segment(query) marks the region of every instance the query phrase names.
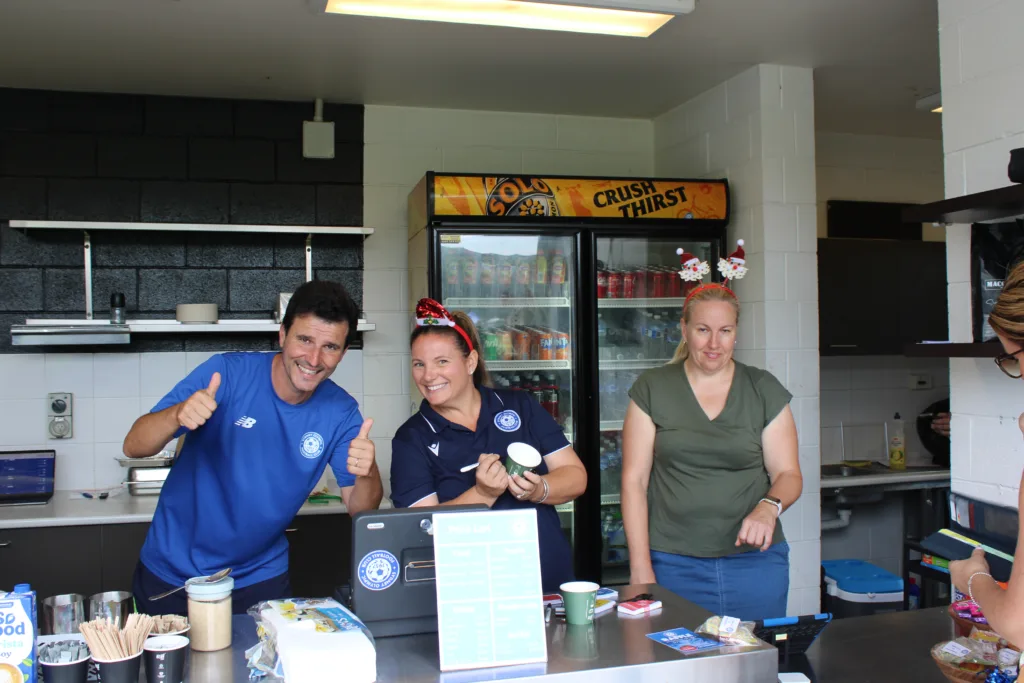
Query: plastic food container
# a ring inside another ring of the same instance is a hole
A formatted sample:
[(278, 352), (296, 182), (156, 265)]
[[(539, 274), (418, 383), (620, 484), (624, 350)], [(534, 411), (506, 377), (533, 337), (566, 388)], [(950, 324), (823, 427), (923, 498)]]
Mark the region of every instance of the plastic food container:
[(186, 590), (188, 598), (188, 616), (191, 629), (190, 634), (192, 650), (205, 652), (218, 651), (230, 647), (232, 642), (231, 622), (232, 618), (232, 594), (234, 579), (229, 576), (214, 583), (204, 583), (202, 577), (190, 579), (186, 583)]

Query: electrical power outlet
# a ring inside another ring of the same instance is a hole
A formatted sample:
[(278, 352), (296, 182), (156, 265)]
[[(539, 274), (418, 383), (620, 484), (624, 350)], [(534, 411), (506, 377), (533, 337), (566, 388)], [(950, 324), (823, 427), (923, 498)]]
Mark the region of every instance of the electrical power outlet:
[(927, 374), (909, 374), (908, 388), (914, 390), (924, 390), (931, 389), (933, 385), (931, 375)]
[(48, 393), (47, 404), (47, 434), (49, 439), (69, 439), (73, 436), (72, 403), (73, 397), (71, 393), (62, 392)]

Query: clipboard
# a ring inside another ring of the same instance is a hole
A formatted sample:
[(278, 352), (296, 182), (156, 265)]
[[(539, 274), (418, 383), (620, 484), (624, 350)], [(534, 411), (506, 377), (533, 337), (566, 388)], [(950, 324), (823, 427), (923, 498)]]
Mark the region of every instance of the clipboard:
[(985, 552), (985, 558), (989, 565), (991, 574), (996, 581), (1005, 582), (1009, 580), (1013, 564), (1013, 556), (1003, 551), (986, 544), (970, 535), (970, 531), (956, 531), (949, 529), (942, 529), (921, 540), (921, 546), (931, 554), (953, 561), (966, 559), (970, 557), (975, 548), (982, 548)]

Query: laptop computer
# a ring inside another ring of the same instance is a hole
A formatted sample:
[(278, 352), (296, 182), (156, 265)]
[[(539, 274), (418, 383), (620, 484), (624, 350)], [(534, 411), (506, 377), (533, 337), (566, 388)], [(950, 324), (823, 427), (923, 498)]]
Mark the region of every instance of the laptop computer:
[(348, 597), (350, 607), (375, 637), (382, 637), (437, 632), (437, 617), (432, 518), (434, 513), (454, 513), (488, 510), (484, 505), (405, 508), (364, 511), (353, 519), (351, 584)]
[(55, 450), (9, 450), (0, 452), (0, 505), (13, 505), (46, 504), (54, 495), (55, 468)]

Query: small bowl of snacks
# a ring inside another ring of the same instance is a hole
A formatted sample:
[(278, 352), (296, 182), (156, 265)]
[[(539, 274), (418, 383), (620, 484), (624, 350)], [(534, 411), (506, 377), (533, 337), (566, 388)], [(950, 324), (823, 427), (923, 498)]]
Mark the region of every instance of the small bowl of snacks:
[(974, 629), (970, 637), (960, 636), (950, 641), (944, 641), (934, 646), (931, 651), (932, 658), (947, 680), (957, 682), (984, 682), (997, 667), (1001, 668), (1008, 663), (1019, 661), (1020, 653), (1015, 649), (1007, 647), (1006, 642), (993, 633)]
[(183, 635), (189, 631), (190, 625), (186, 617), (178, 615), (162, 615), (154, 617), (154, 624), (149, 636)]

